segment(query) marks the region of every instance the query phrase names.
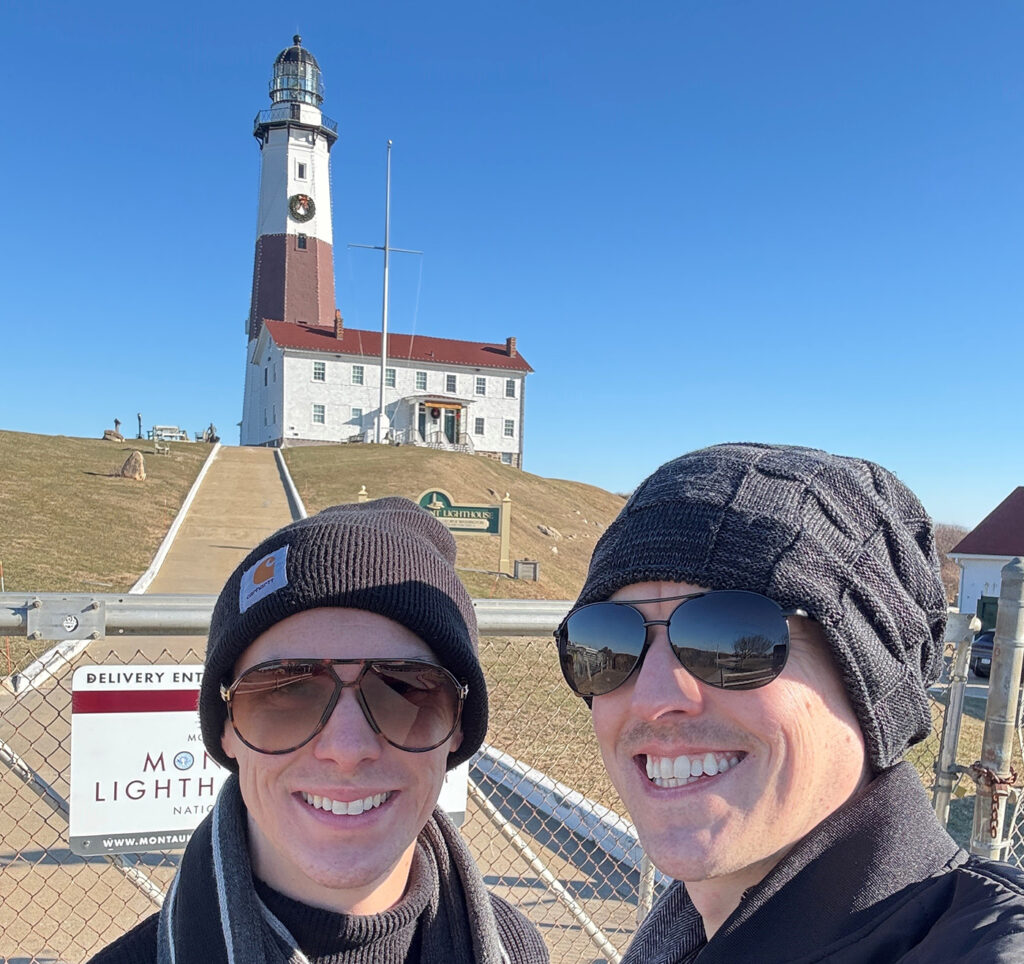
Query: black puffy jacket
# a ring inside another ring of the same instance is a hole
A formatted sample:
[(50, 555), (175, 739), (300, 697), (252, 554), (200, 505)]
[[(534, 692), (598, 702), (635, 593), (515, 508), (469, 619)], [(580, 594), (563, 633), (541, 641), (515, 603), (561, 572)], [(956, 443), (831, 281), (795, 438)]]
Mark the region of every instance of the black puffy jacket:
[(903, 762), (878, 775), (861, 793), (817, 827), (780, 862), (763, 881), (746, 892), (739, 906), (708, 942), (700, 919), (681, 882), (673, 883), (633, 938), (622, 964), (733, 964), (750, 961), (759, 964), (891, 964), (1007, 964), (1024, 961), (1024, 871), (1006, 864), (970, 856), (957, 845), (937, 821), (913, 767)]

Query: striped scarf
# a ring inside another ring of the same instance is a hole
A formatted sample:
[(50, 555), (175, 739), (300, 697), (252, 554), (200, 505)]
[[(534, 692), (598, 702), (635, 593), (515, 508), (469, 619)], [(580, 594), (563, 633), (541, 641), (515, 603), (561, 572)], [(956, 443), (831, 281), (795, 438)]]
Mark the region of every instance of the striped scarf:
[[(159, 915), (157, 964), (311, 964), (283, 923), (268, 909), (255, 891), (247, 844), (246, 813), (236, 775), (225, 782), (212, 813), (202, 821), (191, 838)], [(485, 964), (501, 964), (509, 959), (500, 941), (490, 897), (472, 857), (451, 821), (437, 808), (419, 835), (418, 844), (437, 869), (437, 889), (422, 917), (422, 961), (470, 960)]]

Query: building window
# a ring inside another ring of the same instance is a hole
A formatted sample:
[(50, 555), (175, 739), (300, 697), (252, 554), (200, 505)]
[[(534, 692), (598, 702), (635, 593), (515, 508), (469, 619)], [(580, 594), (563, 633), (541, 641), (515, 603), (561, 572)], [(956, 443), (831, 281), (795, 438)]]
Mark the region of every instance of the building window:
[(514, 379), (506, 379), (505, 388), (505, 398), (516, 398), (516, 384)]
[(312, 420), (314, 424), (325, 425), (326, 421), (325, 414), (325, 406), (322, 404), (313, 404), (312, 409)]
[(268, 370), (269, 369), (265, 368), (264, 373), (264, 386), (266, 387), (268, 384)]
[(363, 415), (363, 409), (360, 407), (351, 407), (351, 420), (361, 426)]
[(364, 385), (364, 366), (360, 365), (352, 365), (352, 385)]
[(503, 433), (504, 437), (514, 437), (515, 431), (515, 424), (513, 419), (504, 419), (504, 428)]
[(325, 382), (326, 378), (326, 366), (324, 361), (314, 361), (313, 364), (313, 374), (312, 372), (313, 381)]
[(396, 385), (396, 370), (393, 368), (385, 368), (385, 386), (393, 389)]
[(446, 374), (446, 392), (452, 393), (456, 393), (456, 376), (453, 374)]
[(297, 235), (297, 239), (296, 243), (299, 250), (307, 250), (307, 235), (301, 233)]
[(417, 391), (425, 391), (427, 387), (427, 373), (424, 371), (417, 371), (415, 374), (415, 386)]
[(272, 420), (275, 425), (276, 423), (276, 404), (272, 405)]
[(513, 465), (513, 454), (506, 452), (501, 454), (501, 463), (508, 465)]
[(478, 376), (475, 380), (475, 394), (479, 396), (486, 396), (486, 378)]
[(297, 162), (296, 169), (296, 175), (297, 179), (302, 180), (306, 180), (306, 164), (301, 162)]
[(480, 417), (476, 417), (474, 420), (474, 434), (480, 436), (484, 435), (484, 418)]
[(263, 413), (264, 419), (264, 423), (265, 427), (268, 424), (267, 419), (267, 413), (265, 408)]

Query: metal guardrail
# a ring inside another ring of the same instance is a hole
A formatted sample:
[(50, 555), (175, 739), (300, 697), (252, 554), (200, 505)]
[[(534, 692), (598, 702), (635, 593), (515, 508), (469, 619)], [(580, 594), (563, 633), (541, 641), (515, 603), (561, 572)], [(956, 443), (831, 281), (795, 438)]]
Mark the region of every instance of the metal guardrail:
[[(125, 635), (207, 635), (216, 596), (197, 594), (104, 594), (0, 593), (0, 635), (23, 636), (33, 639), (80, 640)], [(542, 636), (552, 633), (571, 606), (571, 601), (476, 599), (473, 603), (477, 616), (480, 634), (484, 636)]]

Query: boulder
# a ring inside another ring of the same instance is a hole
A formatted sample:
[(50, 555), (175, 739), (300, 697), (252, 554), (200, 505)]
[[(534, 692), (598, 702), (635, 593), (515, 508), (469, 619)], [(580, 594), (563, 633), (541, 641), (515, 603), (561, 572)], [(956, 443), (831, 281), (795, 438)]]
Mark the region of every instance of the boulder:
[(559, 541), (562, 537), (560, 532), (556, 529), (540, 523), (537, 528), (544, 535)]
[(105, 429), (103, 436), (103, 440), (122, 442), (124, 441), (124, 436), (119, 432), (115, 430)]
[(122, 467), (119, 473), (120, 477), (127, 478), (143, 482), (146, 478), (143, 455), (139, 450), (132, 450)]

